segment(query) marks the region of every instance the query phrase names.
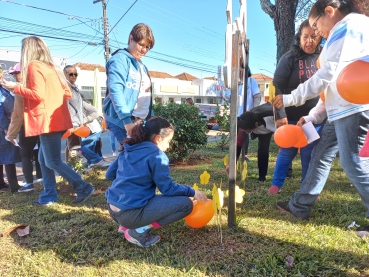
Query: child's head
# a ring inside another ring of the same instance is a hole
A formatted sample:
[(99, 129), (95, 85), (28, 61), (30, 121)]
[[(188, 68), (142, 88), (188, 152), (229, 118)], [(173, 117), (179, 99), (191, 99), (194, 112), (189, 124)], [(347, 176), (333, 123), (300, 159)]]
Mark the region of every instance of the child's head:
[(175, 127), (165, 119), (158, 117), (152, 117), (147, 121), (145, 125), (140, 124), (135, 126), (132, 130), (131, 137), (124, 140), (124, 144), (125, 143), (132, 145), (146, 141), (150, 141), (156, 144), (160, 150), (165, 151), (169, 148), (169, 144), (173, 137), (174, 133)]
[(238, 128), (240, 128), (246, 132), (246, 133), (250, 133), (256, 128), (259, 126), (257, 115), (255, 113), (248, 111), (247, 111), (240, 116), (237, 125), (238, 123)]

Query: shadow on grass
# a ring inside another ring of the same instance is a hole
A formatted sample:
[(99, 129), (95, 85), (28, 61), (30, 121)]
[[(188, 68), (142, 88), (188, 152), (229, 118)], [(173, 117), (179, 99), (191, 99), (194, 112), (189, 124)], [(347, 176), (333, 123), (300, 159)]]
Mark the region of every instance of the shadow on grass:
[[(92, 266), (96, 268), (105, 267), (115, 261), (120, 261), (124, 267), (131, 266), (133, 270), (137, 270), (133, 265), (142, 264), (148, 267), (152, 265), (163, 268), (172, 268), (184, 274), (195, 270), (209, 276), (349, 276), (365, 276), (359, 274), (368, 268), (369, 260), (367, 256), (357, 254), (350, 250), (344, 251), (326, 248), (321, 249), (305, 245), (304, 241), (294, 242), (260, 233), (249, 229), (239, 227), (231, 229), (223, 227), (223, 243), (220, 242), (220, 234), (218, 228), (214, 226), (200, 229), (192, 229), (181, 221), (154, 231), (163, 237), (162, 241), (154, 247), (143, 249), (131, 244), (124, 239), (122, 235), (117, 233), (117, 225), (110, 217), (106, 209), (104, 193), (109, 183), (102, 181), (95, 185), (98, 193), (82, 206), (71, 206), (72, 197), (63, 186), (59, 184), (60, 200), (59, 204), (46, 207), (36, 207), (31, 205), (32, 200), (37, 196), (40, 190), (27, 195), (14, 195), (10, 197), (0, 196), (2, 209), (6, 209), (10, 212), (1, 217), (1, 221), (7, 221), (15, 224), (26, 223), (31, 225), (31, 232), (29, 236), (21, 238), (13, 234), (13, 242), (26, 249), (36, 252), (51, 251), (57, 255), (62, 262), (69, 263), (75, 266)], [(247, 198), (242, 206), (246, 212), (248, 218), (255, 217), (272, 220), (277, 224), (283, 221), (294, 221), (284, 215), (270, 213), (271, 207), (261, 207), (256, 198), (253, 203)], [(284, 260), (289, 254), (295, 258), (294, 266), (290, 271), (286, 268)], [(336, 206), (338, 203), (330, 202), (328, 206)], [(302, 221), (295, 224), (308, 224)], [(354, 273), (349, 271), (355, 269)]]

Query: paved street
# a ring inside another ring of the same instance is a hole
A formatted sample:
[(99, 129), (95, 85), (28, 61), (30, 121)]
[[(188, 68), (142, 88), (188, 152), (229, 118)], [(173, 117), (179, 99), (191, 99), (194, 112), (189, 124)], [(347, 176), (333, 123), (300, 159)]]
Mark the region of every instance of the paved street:
[[(105, 160), (109, 162), (112, 162), (117, 157), (112, 156), (112, 153), (110, 145), (110, 141), (108, 133), (104, 133), (101, 135), (103, 147), (102, 148), (102, 153)], [(221, 138), (218, 136), (217, 135), (219, 131), (217, 130), (209, 130), (208, 135), (208, 142), (216, 141), (217, 140)], [(21, 185), (24, 181), (23, 174), (21, 166), (21, 163), (17, 163), (17, 170), (18, 180)], [(64, 151), (65, 145), (65, 141), (62, 141), (62, 149), (61, 154), (62, 156), (62, 160), (65, 161), (65, 149)], [(116, 147), (118, 151), (120, 147), (116, 141)], [(34, 171), (34, 175), (35, 177), (35, 173)]]

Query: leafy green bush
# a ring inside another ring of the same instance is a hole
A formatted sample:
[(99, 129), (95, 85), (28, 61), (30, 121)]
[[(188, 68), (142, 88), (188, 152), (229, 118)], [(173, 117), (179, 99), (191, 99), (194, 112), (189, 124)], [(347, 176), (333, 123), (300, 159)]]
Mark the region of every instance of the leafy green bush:
[(189, 151), (198, 149), (204, 146), (207, 142), (207, 137), (206, 133), (208, 132), (206, 121), (202, 120), (201, 119), (198, 114), (198, 108), (190, 105), (182, 104), (169, 103), (165, 105), (159, 103), (153, 105), (154, 114), (164, 118), (171, 122), (176, 128), (172, 143), (168, 153), (170, 158), (179, 159), (184, 159), (189, 155)]

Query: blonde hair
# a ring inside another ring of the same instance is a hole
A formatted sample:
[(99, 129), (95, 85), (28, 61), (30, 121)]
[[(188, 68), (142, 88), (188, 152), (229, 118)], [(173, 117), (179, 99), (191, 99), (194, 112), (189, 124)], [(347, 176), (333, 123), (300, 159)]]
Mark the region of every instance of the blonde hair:
[(53, 67), (57, 74), (60, 80), (61, 84), (65, 87), (67, 87), (67, 81), (65, 76), (63, 72), (60, 67), (55, 64), (51, 56), (49, 49), (44, 41), (40, 38), (36, 36), (25, 37), (22, 41), (21, 58), (21, 72), (23, 77), (22, 80), (23, 85), (26, 86), (28, 75), (28, 67), (31, 62), (40, 62), (46, 65)]

